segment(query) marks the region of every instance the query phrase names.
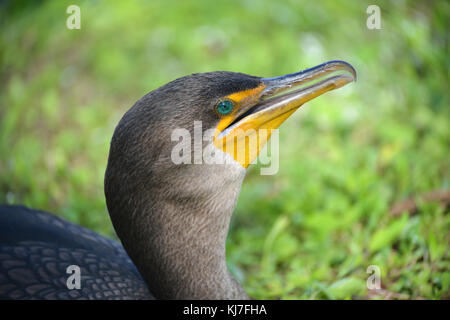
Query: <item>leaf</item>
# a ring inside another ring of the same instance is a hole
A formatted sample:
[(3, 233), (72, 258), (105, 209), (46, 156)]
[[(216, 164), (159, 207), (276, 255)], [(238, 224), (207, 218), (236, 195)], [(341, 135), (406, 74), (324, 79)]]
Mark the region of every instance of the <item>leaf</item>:
[(387, 226), (377, 231), (372, 237), (370, 241), (369, 248), (370, 252), (375, 252), (384, 247), (390, 246), (401, 234), (405, 227), (407, 223), (408, 219), (408, 215), (403, 215), (402, 218), (398, 219)]
[(361, 279), (354, 277), (348, 277), (335, 282), (326, 289), (326, 291), (332, 298), (337, 299), (341, 299), (350, 298), (354, 295), (359, 295), (363, 293), (365, 289), (365, 281)]

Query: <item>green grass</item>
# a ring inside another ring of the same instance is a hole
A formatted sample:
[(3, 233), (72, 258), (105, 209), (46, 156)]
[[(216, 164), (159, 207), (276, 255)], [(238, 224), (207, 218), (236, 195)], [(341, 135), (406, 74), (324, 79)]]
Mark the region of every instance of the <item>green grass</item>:
[[(354, 65), (358, 72), (358, 82), (308, 103), (280, 128), (280, 170), (276, 176), (261, 176), (256, 168), (251, 169), (244, 183), (232, 223), (227, 249), (229, 267), (252, 297), (273, 299), (396, 298), (450, 298), (450, 217), (448, 209), (436, 202), (419, 201), (417, 213), (391, 214), (389, 208), (396, 202), (434, 190), (448, 190), (450, 179), (450, 122), (448, 22), (450, 17), (450, 4), (445, 1), (377, 1), (382, 10), (382, 30), (366, 29), (366, 8), (372, 1), (283, 1), (197, 1), (76, 1), (81, 7), (81, 30), (67, 30), (65, 9), (75, 1), (20, 2), (10, 0), (0, 14), (0, 203), (21, 203), (55, 213), (109, 236), (114, 236), (107, 212), (103, 192), (103, 176), (113, 129), (124, 112), (142, 95), (173, 79), (190, 73), (218, 70), (237, 71), (262, 76), (274, 76), (292, 72), (333, 59), (343, 59)], [(368, 293), (366, 268), (371, 265), (380, 266), (383, 293)]]

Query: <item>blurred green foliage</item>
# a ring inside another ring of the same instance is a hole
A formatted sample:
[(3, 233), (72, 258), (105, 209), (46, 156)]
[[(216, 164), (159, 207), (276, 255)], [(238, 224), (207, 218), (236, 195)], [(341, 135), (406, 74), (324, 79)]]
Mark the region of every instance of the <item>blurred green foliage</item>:
[[(19, 203), (53, 212), (109, 236), (114, 236), (105, 205), (103, 190), (103, 176), (113, 129), (124, 112), (142, 95), (175, 78), (194, 72), (228, 70), (263, 76), (274, 76), (292, 72), (333, 59), (343, 59), (354, 65), (358, 72), (358, 82), (308, 103), (280, 128), (280, 170), (276, 176), (261, 176), (256, 168), (251, 169), (244, 183), (232, 224), (227, 249), (229, 267), (252, 297), (273, 299), (322, 298), (385, 298), (387, 293), (400, 298), (449, 298), (450, 278), (449, 244), (450, 216), (448, 210), (437, 203), (419, 202), (418, 214), (392, 215), (388, 210), (394, 202), (433, 190), (448, 190), (450, 177), (449, 38), (450, 3), (446, 1), (375, 1), (381, 8), (382, 30), (368, 30), (366, 9), (373, 1), (237, 1), (3, 1), (0, 5), (0, 203)], [(384, 293), (370, 295), (366, 287), (368, 265), (380, 266)], [(81, 7), (81, 30), (69, 30), (65, 27), (67, 6), (74, 3)]]

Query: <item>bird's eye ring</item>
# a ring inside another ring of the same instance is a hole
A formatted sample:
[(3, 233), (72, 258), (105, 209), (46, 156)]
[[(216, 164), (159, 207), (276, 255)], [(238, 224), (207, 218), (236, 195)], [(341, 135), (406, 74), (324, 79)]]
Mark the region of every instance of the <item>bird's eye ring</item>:
[(228, 100), (222, 100), (224, 101), (220, 101), (216, 106), (216, 110), (218, 114), (222, 115), (226, 115), (230, 114), (233, 110), (234, 106), (232, 101)]

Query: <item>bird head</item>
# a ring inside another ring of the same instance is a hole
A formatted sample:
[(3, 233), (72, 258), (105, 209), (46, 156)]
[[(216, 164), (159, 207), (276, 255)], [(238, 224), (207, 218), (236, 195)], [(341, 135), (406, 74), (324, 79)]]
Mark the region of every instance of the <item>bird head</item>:
[[(147, 94), (125, 113), (115, 130), (111, 143), (108, 165), (105, 176), (105, 193), (109, 212), (115, 228), (127, 251), (142, 273), (150, 288), (158, 297), (199, 298), (235, 297), (243, 297), (241, 290), (228, 281), (225, 260), (225, 241), (230, 220), (246, 170), (257, 157), (273, 132), (303, 104), (327, 92), (341, 87), (356, 80), (356, 72), (352, 66), (342, 61), (331, 61), (306, 70), (282, 76), (269, 78), (257, 77), (240, 73), (222, 71), (194, 74), (177, 79)], [(226, 286), (212, 291), (185, 279), (205, 278), (219, 273), (224, 280), (220, 282), (210, 278), (218, 286)], [(173, 159), (174, 149), (181, 141), (173, 133), (181, 131), (189, 137), (181, 149), (190, 161), (180, 163)], [(210, 163), (203, 161), (205, 152), (217, 155), (220, 160)], [(156, 278), (149, 276), (153, 274), (167, 274), (167, 277)], [(167, 252), (178, 252), (177, 258)]]

